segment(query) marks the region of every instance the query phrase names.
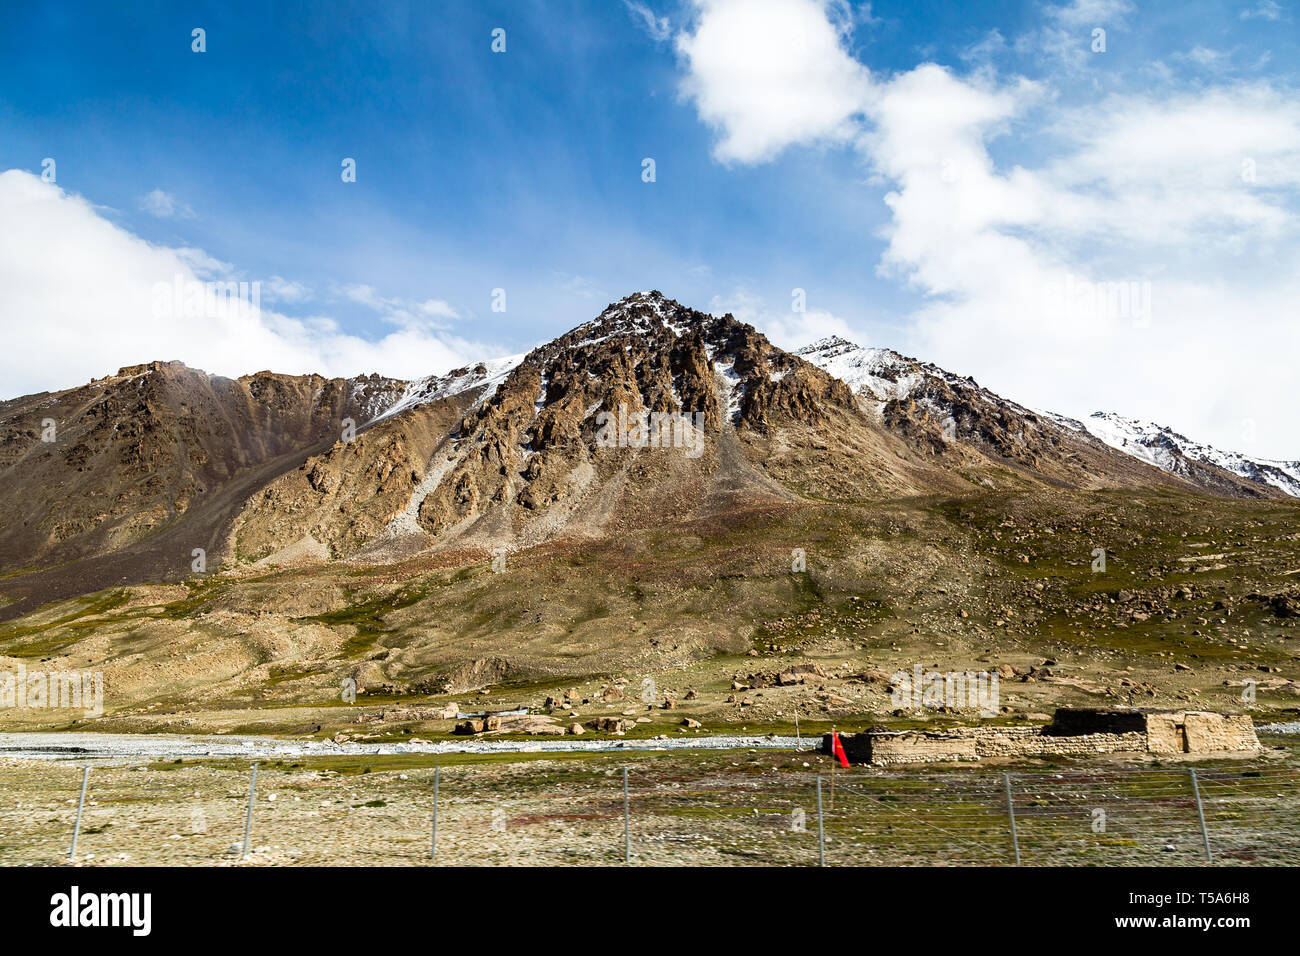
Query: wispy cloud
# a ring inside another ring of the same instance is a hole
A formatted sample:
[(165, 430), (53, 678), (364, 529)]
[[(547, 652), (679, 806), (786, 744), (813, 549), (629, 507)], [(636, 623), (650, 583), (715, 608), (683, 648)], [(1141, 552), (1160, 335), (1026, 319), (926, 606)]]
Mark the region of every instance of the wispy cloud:
[(181, 202), (173, 195), (161, 189), (156, 188), (139, 199), (140, 208), (151, 216), (164, 219), (194, 219), (195, 213), (189, 206)]
[(349, 300), (373, 310), (385, 321), (409, 329), (443, 330), (448, 328), (447, 321), (461, 318), (460, 314), (446, 301), (439, 299), (416, 300), (382, 296), (371, 286), (363, 284), (345, 286), (344, 293)]
[(303, 283), (286, 279), (275, 274), (269, 279), (263, 282), (262, 289), (263, 298), (269, 302), (297, 303), (312, 298), (312, 290)]
[(566, 296), (588, 300), (606, 296), (601, 290), (598, 282), (594, 277), (556, 272), (554, 276), (559, 287)]
[(624, 0), (624, 6), (640, 27), (657, 43), (666, 41), (672, 36), (672, 28), (668, 17), (657, 16), (647, 5), (636, 0)]
[(1254, 7), (1243, 9), (1240, 13), (1240, 19), (1245, 20), (1257, 19), (1274, 22), (1281, 21), (1290, 21), (1290, 17), (1286, 12), (1284, 7), (1275, 0), (1261, 0)]
[(1044, 8), (1044, 12), (1049, 19), (1069, 28), (1087, 28), (1125, 25), (1129, 15), (1137, 9), (1129, 0), (1072, 0), (1072, 2), (1059, 5), (1050, 5)]

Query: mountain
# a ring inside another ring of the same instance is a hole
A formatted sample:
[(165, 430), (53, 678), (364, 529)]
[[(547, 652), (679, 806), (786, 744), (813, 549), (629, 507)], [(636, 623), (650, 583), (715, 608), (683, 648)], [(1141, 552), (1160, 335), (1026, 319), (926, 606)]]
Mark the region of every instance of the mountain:
[[(0, 571), (36, 564), (57, 564), (91, 553), (126, 548), (202, 511), (213, 500), (244, 493), (293, 460), (294, 455), (340, 433), (344, 419), (366, 420), (391, 403), (400, 383), (377, 376), (345, 380), (264, 372), (234, 380), (211, 376), (173, 361), (129, 367), (79, 388), (0, 402), (0, 473), (4, 474), (5, 492), (0, 498)], [(203, 535), (196, 535), (193, 547), (208, 544)]]
[[(1165, 471), (1058, 417), (1033, 411), (934, 365), (834, 338), (788, 353), (731, 315), (710, 316), (652, 291), (617, 300), (588, 322), (523, 354), (412, 381), (263, 373), (229, 380), (169, 362), (135, 366), (77, 388), (0, 402), (0, 670), (34, 662), (103, 673), (109, 711), (96, 730), (269, 732), (311, 736), (358, 732), (359, 706), (337, 706), (341, 681), (422, 714), (431, 695), (475, 693), (476, 710), (538, 706), (575, 688), (583, 718), (614, 719), (631, 705), (650, 719), (627, 732), (680, 735), (683, 711), (702, 723), (786, 732), (795, 705), (805, 721), (890, 721), (887, 675), (920, 662), (946, 672), (998, 668), (1007, 680), (1004, 707), (1023, 715), (1063, 705), (1233, 703), (1243, 674), (1272, 674), (1258, 689), (1271, 708), (1293, 703), (1300, 503), (1216, 460)], [(681, 703), (651, 711), (626, 699), (652, 675), (662, 697)], [(7, 713), (13, 726), (68, 726), (66, 713)], [(413, 715), (401, 733), (446, 734), (451, 723)], [(790, 666), (817, 664), (806, 687), (775, 679)]]
[[(927, 463), (862, 415), (849, 388), (818, 368), (771, 345), (760, 333), (729, 316), (711, 317), (653, 292), (632, 295), (606, 308), (598, 317), (512, 361), (493, 367), (461, 390), (441, 386), (408, 388), (402, 399), (353, 444), (340, 444), (273, 482), (235, 520), (233, 538), (239, 559), (260, 561), (303, 551), (359, 560), (384, 560), (434, 547), (522, 548), (561, 536), (600, 537), (639, 527), (761, 504), (789, 504), (810, 491), (825, 497), (914, 494), (955, 487), (951, 477)], [(667, 445), (638, 423), (643, 415), (668, 426)], [(673, 431), (683, 415), (690, 429)]]
[(4, 610), (9, 614), (72, 593), (83, 593), (123, 581), (175, 578), (190, 573), (199, 548), (214, 567), (218, 566), (231, 511), (259, 488), (334, 441), (348, 423), (365, 422), (393, 403), (404, 383), (374, 375), (342, 380), (261, 372), (234, 380), (210, 375), (175, 362), (155, 362), (127, 368), (78, 388), (0, 401), (0, 569), (21, 599)]
[(892, 429), (909, 436), (916, 442), (933, 444), (932, 427), (939, 426), (942, 436), (979, 449), (994, 459), (1025, 467), (1044, 477), (1063, 481), (1075, 487), (1155, 483), (1151, 476), (1108, 453), (1109, 449), (1118, 450), (1200, 489), (1234, 497), (1274, 497), (1297, 486), (1287, 463), (1258, 462), (1199, 446), (1164, 429), (1158, 435), (1120, 433), (1113, 423), (1125, 421), (1111, 416), (1093, 416), (1086, 425), (1058, 415), (1033, 411), (983, 388), (973, 380), (884, 348), (864, 348), (839, 337), (829, 337), (799, 350), (795, 353), (849, 384), (868, 408)]
[(1210, 484), (1219, 472), (1225, 471), (1251, 482), (1281, 491), (1293, 497), (1300, 497), (1300, 461), (1273, 461), (1220, 450), (1194, 441), (1166, 427), (1099, 411), (1082, 422), (1067, 422), (1073, 427), (1086, 431), (1111, 446), (1168, 472), (1205, 484)]
[(0, 592), (10, 600), (0, 616), (14, 616), (44, 602), (117, 584), (189, 577), (195, 549), (203, 549), (208, 570), (342, 560), (371, 565), (445, 549), (518, 550), (560, 539), (604, 539), (642, 529), (768, 509), (960, 494), (975, 490), (1170, 488), (1241, 497), (1278, 495), (1288, 467), (1210, 457), (1163, 432), (1159, 445), (1181, 448), (1178, 468), (1156, 455), (1142, 461), (1062, 419), (1030, 411), (954, 374), (893, 352), (830, 338), (790, 354), (735, 317), (704, 314), (653, 291), (612, 302), (598, 317), (523, 355), (480, 363), (410, 383), (373, 375), (345, 380), (260, 373), (231, 381), (168, 361), (135, 366), (78, 388), (0, 402)]

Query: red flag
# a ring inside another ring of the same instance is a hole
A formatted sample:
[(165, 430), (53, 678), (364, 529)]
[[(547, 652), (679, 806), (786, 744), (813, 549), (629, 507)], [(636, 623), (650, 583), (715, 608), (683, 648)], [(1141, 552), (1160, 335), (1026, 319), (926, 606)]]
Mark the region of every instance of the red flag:
[(843, 767), (848, 768), (850, 765), (838, 734), (832, 730), (832, 750), (833, 756), (837, 757)]

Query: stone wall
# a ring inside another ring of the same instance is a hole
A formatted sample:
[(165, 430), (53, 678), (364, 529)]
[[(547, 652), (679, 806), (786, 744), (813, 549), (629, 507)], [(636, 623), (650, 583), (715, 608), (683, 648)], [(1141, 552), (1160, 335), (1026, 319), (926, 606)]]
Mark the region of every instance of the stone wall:
[(1059, 756), (1077, 756), (1126, 752), (1140, 753), (1147, 749), (1146, 735), (1140, 732), (1120, 733), (1095, 733), (1069, 736), (1044, 734), (1040, 728), (1027, 728), (1032, 732), (1022, 736), (1007, 736), (995, 733), (982, 740), (978, 749), (980, 757)]
[(1053, 755), (1068, 756), (1123, 752), (1145, 752), (1147, 748), (1146, 735), (1141, 733), (1056, 736), (1044, 734), (1041, 727), (974, 727), (942, 732), (911, 731), (907, 732), (874, 732), (856, 735), (841, 735), (849, 761), (883, 766), (888, 765), (950, 761), (975, 761), (992, 757), (1027, 757)]
[[(1257, 751), (1260, 745), (1249, 716), (1205, 712), (1071, 711), (1062, 708), (1050, 725), (1021, 727), (979, 726), (940, 731), (895, 731), (877, 730), (839, 735), (849, 761), (880, 766), (949, 761), (974, 761), (994, 757), (1078, 756), (1117, 753), (1244, 753)], [(830, 738), (826, 734), (821, 750), (830, 754)]]
[(944, 734), (919, 732), (871, 734), (870, 763), (874, 765), (944, 761), (971, 761), (979, 759), (974, 739), (966, 735)]
[(1225, 715), (1208, 712), (1186, 712), (1176, 711), (1151, 713), (1147, 715), (1147, 733), (1150, 752), (1160, 754), (1221, 752), (1255, 752), (1260, 746), (1251, 718), (1244, 715)]

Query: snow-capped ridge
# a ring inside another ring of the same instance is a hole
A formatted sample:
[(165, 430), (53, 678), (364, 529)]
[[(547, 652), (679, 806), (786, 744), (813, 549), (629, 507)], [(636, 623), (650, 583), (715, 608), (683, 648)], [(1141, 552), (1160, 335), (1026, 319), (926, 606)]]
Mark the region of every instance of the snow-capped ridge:
[(1194, 441), (1168, 427), (1122, 416), (1115, 413), (1097, 411), (1079, 425), (1085, 430), (1110, 446), (1173, 474), (1186, 475), (1187, 469), (1186, 460), (1212, 465), (1253, 482), (1266, 484), (1294, 497), (1300, 497), (1300, 461), (1280, 461), (1256, 458), (1239, 453), (1226, 451)]
[(405, 390), (395, 401), (365, 424), (374, 424), (413, 408), (454, 396), (466, 391), (479, 390), (474, 405), (479, 404), (489, 398), (514, 368), (522, 362), (525, 356), (520, 354), (511, 356), (479, 362), (440, 376), (435, 375), (407, 383)]
[(911, 398), (929, 374), (949, 383), (961, 381), (974, 386), (973, 380), (961, 378), (937, 366), (910, 358), (891, 349), (862, 347), (839, 336), (829, 336), (797, 350), (795, 354), (848, 384), (855, 393), (873, 398), (880, 403)]
[(1169, 428), (1099, 411), (1082, 421), (1053, 413), (1027, 409), (980, 386), (971, 378), (958, 376), (937, 366), (912, 359), (887, 348), (864, 348), (839, 336), (829, 336), (800, 349), (794, 353), (848, 384), (863, 400), (874, 401), (879, 412), (891, 401), (911, 400), (941, 421), (954, 413), (935, 397), (945, 392), (935, 386), (937, 380), (959, 389), (974, 389), (983, 402), (1016, 415), (1036, 419), (1037, 427), (1050, 429), (1054, 426), (1090, 437), (1114, 449), (1171, 474), (1210, 486), (1221, 480), (1198, 466), (1213, 466), (1252, 483), (1263, 485), (1300, 498), (1300, 462), (1262, 459), (1219, 449), (1194, 441)]

